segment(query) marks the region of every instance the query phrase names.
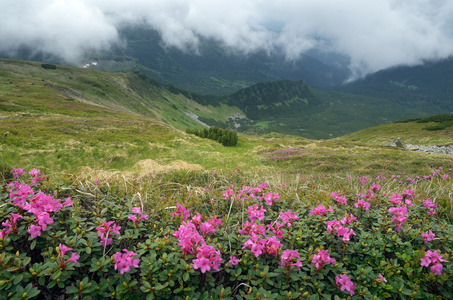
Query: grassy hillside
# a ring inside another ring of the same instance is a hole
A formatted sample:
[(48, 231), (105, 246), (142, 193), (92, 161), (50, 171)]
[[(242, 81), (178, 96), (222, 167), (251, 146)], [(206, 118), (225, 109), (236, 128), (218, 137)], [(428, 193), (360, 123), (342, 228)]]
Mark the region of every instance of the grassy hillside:
[(340, 137), (339, 140), (348, 141), (359, 141), (374, 145), (385, 145), (396, 138), (401, 136), (403, 144), (430, 145), (448, 145), (452, 143), (453, 139), (453, 128), (452, 115), (437, 115), (437, 116), (422, 118), (404, 120), (386, 124), (362, 130)]

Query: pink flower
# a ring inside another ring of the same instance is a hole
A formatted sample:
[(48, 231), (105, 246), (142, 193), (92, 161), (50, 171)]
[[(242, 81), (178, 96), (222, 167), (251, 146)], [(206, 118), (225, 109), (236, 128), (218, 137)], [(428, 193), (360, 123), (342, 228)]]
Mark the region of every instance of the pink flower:
[(188, 210), (181, 205), (177, 203), (176, 202), (176, 206), (177, 210), (176, 211), (172, 213), (172, 217), (181, 216), (183, 216), (183, 219), (186, 220), (190, 215), (190, 214), (189, 210)]
[(445, 262), (445, 261), (440, 253), (437, 253), (438, 249), (434, 251), (428, 250), (423, 258), (421, 258), (421, 266), (428, 267), (430, 267), (430, 269), (433, 273), (437, 275), (441, 275), (442, 270), (443, 266), (442, 266), (441, 262)]
[(136, 214), (140, 214), (141, 211), (140, 207), (133, 207), (132, 209), (132, 213)]
[(345, 196), (340, 196), (339, 192), (335, 191), (333, 192), (332, 192), (331, 196), (333, 197), (335, 201), (342, 205), (348, 206), (347, 205), (347, 200)]
[(70, 198), (72, 197), (68, 197), (64, 203), (62, 204), (66, 206), (71, 206), (73, 203), (72, 199)]
[(19, 179), (21, 175), (25, 174), (24, 170), (21, 168), (13, 168), (11, 171), (11, 172), (13, 175), (15, 180), (18, 180)]
[(66, 252), (72, 250), (72, 248), (70, 248), (60, 243), (59, 245), (60, 253), (60, 257), (63, 258)]
[(276, 257), (278, 256), (279, 249), (283, 246), (276, 236), (270, 236), (272, 237), (267, 237), (260, 241), (263, 245), (264, 243), (266, 253)]
[(353, 221), (357, 221), (357, 218), (352, 215), (346, 214), (346, 215), (341, 221), (342, 224), (349, 224), (353, 222)]
[(233, 267), (234, 266), (236, 265), (241, 261), (238, 259), (233, 255), (229, 261), (228, 260), (227, 264), (231, 263)]
[(247, 214), (248, 212), (248, 217), (252, 222), (257, 219), (261, 221), (265, 220), (264, 219), (264, 213), (267, 211), (261, 205), (261, 209), (258, 209), (258, 204), (254, 204), (253, 206), (249, 206), (248, 209)]
[(403, 198), (404, 197), (398, 194), (399, 193), (395, 193), (391, 196), (390, 201), (394, 206), (400, 205), (401, 202)]
[(373, 183), (372, 185), (371, 183), (371, 189), (375, 192), (379, 191), (381, 188), (381, 186), (377, 184)]
[(64, 262), (66, 263), (64, 264), (70, 263), (68, 262), (72, 261), (76, 264), (78, 264), (78, 259), (80, 258), (80, 254), (79, 256), (76, 252), (73, 252), (71, 258), (70, 258)]
[[(95, 228), (98, 230), (98, 236), (100, 237), (101, 241), (100, 240), (101, 245), (105, 247), (106, 246), (112, 244), (113, 239), (110, 236), (111, 233), (120, 234), (120, 231), (121, 227), (114, 224), (114, 221), (110, 221), (108, 222), (104, 221), (102, 225)], [(114, 225), (111, 227), (112, 223)]]
[(428, 243), (426, 242), (431, 241), (435, 239), (435, 235), (430, 229), (428, 233), (421, 233), (422, 238), (424, 243)]
[(115, 262), (116, 262), (114, 268), (115, 270), (120, 269), (120, 274), (122, 274), (130, 272), (130, 267), (133, 267), (138, 268), (139, 259), (138, 258), (134, 258), (132, 257), (138, 254), (132, 251), (128, 251), (127, 249), (123, 249), (124, 253), (118, 252), (113, 255)]
[(179, 239), (179, 243), (184, 256), (188, 253), (194, 253), (195, 248), (200, 242), (204, 242), (204, 240), (197, 230), (195, 225), (189, 221), (185, 221), (180, 225), (179, 230), (174, 232), (173, 235)]
[(286, 250), (282, 252), (281, 258), (280, 265), (284, 268), (288, 270), (293, 266), (295, 266), (299, 268), (299, 270), (302, 266), (302, 264), (300, 261), (300, 255), (298, 251), (292, 250)]
[(349, 241), (351, 236), (354, 235), (356, 235), (353, 230), (352, 228), (349, 232), (345, 232), (343, 235), (343, 240), (344, 242)]
[(204, 222), (200, 227), (200, 229), (204, 236), (205, 236), (209, 233), (216, 233), (216, 231), (214, 227), (211, 223), (207, 222)]
[(197, 258), (193, 260), (193, 265), (194, 269), (200, 269), (201, 272), (204, 273), (211, 270), (211, 268), (219, 272), (220, 264), (222, 260), (220, 256), (220, 250), (217, 250), (212, 246), (204, 244), (197, 248), (197, 252), (196, 254)]
[(266, 196), (263, 197), (265, 201), (268, 206), (272, 206), (274, 201), (280, 199), (280, 197), (278, 193), (273, 194), (273, 193), (268, 192), (266, 195)]
[(384, 278), (384, 277), (381, 273), (380, 275), (379, 273), (378, 278), (381, 282), (387, 282), (386, 278)]
[(370, 207), (370, 203), (362, 199), (358, 200), (354, 205), (356, 208), (360, 208), (360, 210), (366, 209), (364, 210), (367, 211)]
[[(269, 224), (265, 226), (274, 233), (277, 238), (282, 238), (284, 234), (284, 232), (279, 229), (285, 225), (278, 222), (272, 222)], [(275, 223), (275, 227), (274, 229), (274, 225)]]
[(331, 206), (329, 206), (329, 209), (325, 209), (327, 208), (323, 205), (319, 205), (314, 209), (310, 210), (309, 216), (310, 215), (326, 215), (327, 213), (328, 212), (333, 213), (333, 210)]
[(338, 287), (339, 287), (341, 291), (345, 291), (343, 290), (349, 291), (351, 296), (355, 295), (354, 294), (354, 291), (355, 285), (346, 274), (342, 274), (338, 276), (335, 276), (336, 283)]
[(288, 211), (280, 213), (279, 218), (281, 218), (284, 224), (285, 222), (288, 227), (292, 227), (293, 223), (295, 220), (299, 220), (298, 216), (294, 213), (294, 215), (291, 210), (288, 210)]
[(312, 262), (317, 270), (320, 270), (323, 266), (324, 264), (331, 263), (335, 265), (336, 264), (336, 260), (332, 259), (329, 254), (328, 251), (329, 250), (323, 250), (317, 249), (318, 253), (313, 255)]
[(30, 228), (28, 231), (30, 234), (32, 239), (33, 238), (34, 238), (38, 236), (41, 236), (41, 226), (37, 226), (33, 224), (32, 225), (31, 223)]

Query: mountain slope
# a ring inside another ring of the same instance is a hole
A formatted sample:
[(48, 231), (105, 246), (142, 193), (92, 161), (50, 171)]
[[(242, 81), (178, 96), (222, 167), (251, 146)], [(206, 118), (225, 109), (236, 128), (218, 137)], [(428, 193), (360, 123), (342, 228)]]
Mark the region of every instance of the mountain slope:
[(453, 58), (434, 62), (427, 62), (423, 65), (419, 66), (403, 66), (389, 69), (378, 72), (358, 81), (345, 85), (339, 90), (350, 93), (359, 94), (383, 98), (399, 104), (413, 107), (417, 109), (421, 112), (427, 112), (430, 114), (449, 113), (453, 113)]

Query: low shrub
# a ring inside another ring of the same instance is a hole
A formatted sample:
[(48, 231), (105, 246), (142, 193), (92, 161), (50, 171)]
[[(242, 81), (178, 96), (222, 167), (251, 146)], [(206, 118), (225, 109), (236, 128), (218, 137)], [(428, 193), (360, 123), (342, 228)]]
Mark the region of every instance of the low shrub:
[(87, 192), (79, 185), (58, 184), (34, 168), (27, 179), (22, 169), (12, 169), (15, 181), (3, 185), (0, 197), (0, 217), (3, 229), (0, 233), (0, 296), (4, 299), (58, 298), (73, 299), (324, 299), (360, 298), (381, 299), (387, 298), (414, 299), (452, 298), (453, 284), (453, 271), (451, 262), (453, 226), (437, 217), (437, 204), (429, 199), (421, 199), (409, 189), (387, 196), (376, 183), (365, 186), (362, 194), (343, 194), (337, 190), (331, 193), (331, 202), (313, 206), (291, 199), (284, 199), (265, 183), (255, 187), (230, 187), (220, 196), (207, 190), (199, 196), (198, 211), (190, 211), (193, 203), (178, 203), (172, 198), (164, 209), (156, 209), (153, 203), (143, 202), (126, 194), (116, 193), (112, 187), (96, 182), (97, 188)]
[(57, 66), (53, 64), (48, 64), (45, 63), (41, 64), (41, 67), (45, 69), (48, 69), (53, 70), (57, 68)]
[(205, 138), (211, 139), (217, 141), (223, 145), (224, 146), (236, 146), (238, 141), (238, 138), (237, 133), (228, 129), (223, 129), (216, 127), (210, 127), (209, 129), (205, 128), (201, 130), (197, 129), (187, 129), (186, 132), (190, 134), (194, 134), (200, 137)]

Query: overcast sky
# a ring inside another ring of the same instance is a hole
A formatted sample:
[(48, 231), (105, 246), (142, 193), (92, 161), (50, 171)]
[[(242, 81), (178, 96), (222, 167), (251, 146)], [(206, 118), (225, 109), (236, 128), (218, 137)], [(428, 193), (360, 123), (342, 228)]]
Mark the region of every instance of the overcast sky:
[(352, 72), (359, 75), (402, 64), (414, 65), (428, 59), (440, 59), (453, 55), (453, 1), (449, 0), (0, 0), (0, 50), (13, 51), (22, 45), (28, 45), (36, 49), (58, 55), (70, 62), (76, 62), (86, 50), (106, 49), (114, 43), (119, 43), (118, 28), (125, 25), (144, 25), (158, 30), (167, 46), (173, 46), (188, 51), (196, 52), (199, 37), (215, 38), (228, 46), (247, 53), (263, 49), (270, 52), (283, 48), (288, 59), (297, 59), (300, 54), (310, 49), (319, 49), (325, 51), (333, 51), (350, 56)]

